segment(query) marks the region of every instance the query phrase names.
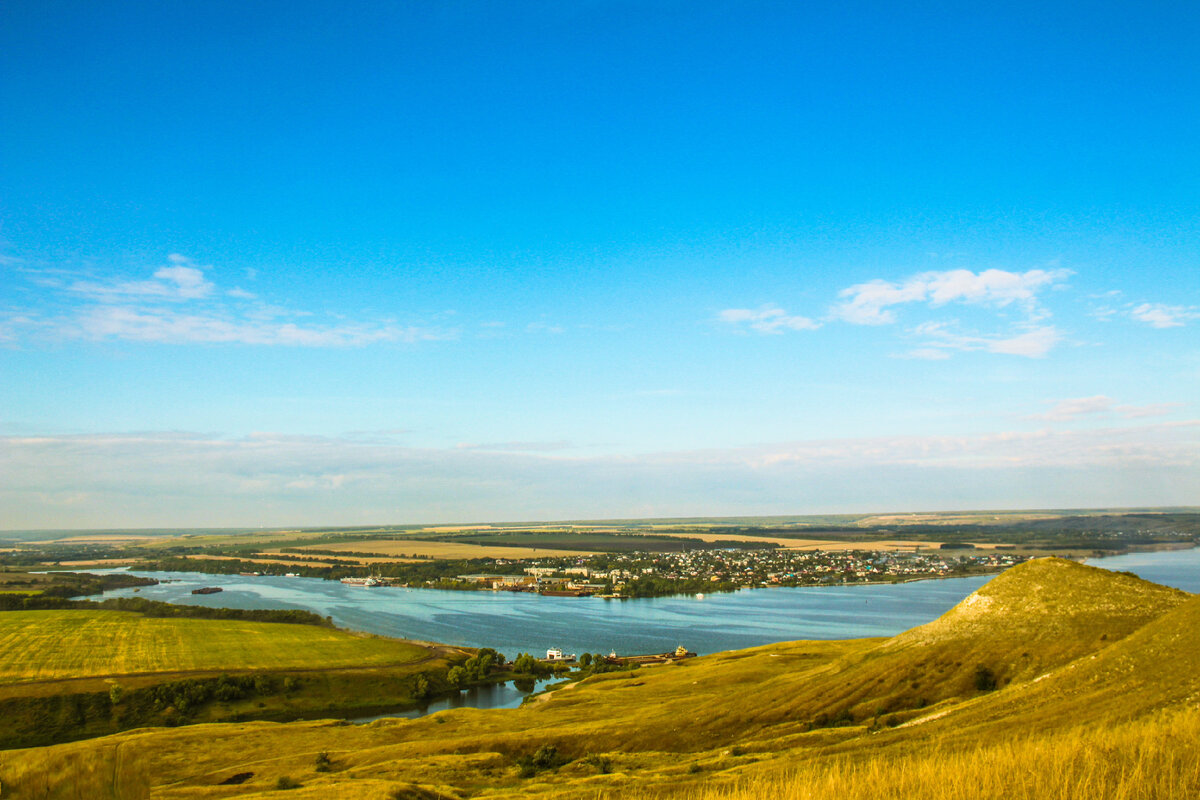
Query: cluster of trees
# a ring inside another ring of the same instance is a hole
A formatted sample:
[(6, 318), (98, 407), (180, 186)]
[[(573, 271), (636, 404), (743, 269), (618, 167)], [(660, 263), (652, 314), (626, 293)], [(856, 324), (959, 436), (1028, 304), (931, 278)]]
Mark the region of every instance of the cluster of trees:
[(635, 669), (636, 667), (632, 665), (626, 665), (614, 663), (610, 663), (604, 655), (599, 653), (594, 654), (584, 653), (579, 659), (578, 664), (581, 672), (588, 674), (596, 674)]
[[(305, 577), (338, 580), (345, 577), (365, 577), (369, 575), (384, 577), (397, 582), (422, 585), (430, 583), (448, 588), (478, 588), (475, 584), (467, 584), (457, 581), (457, 575), (484, 572), (502, 574), (521, 574), (525, 565), (511, 563), (497, 564), (494, 559), (472, 559), (432, 560), (415, 563), (386, 562), (363, 564), (345, 562), (337, 565), (297, 564), (273, 564), (235, 559), (192, 559), (174, 556), (146, 563), (144, 568), (165, 571), (187, 571), (214, 574), (236, 574), (250, 572), (281, 575), (289, 572)], [(363, 554), (368, 557), (382, 557), (377, 554)]]
[(17, 610), (49, 610), (60, 609), (113, 610), (137, 613), (148, 617), (171, 618), (191, 618), (301, 624), (334, 628), (333, 620), (308, 611), (296, 609), (233, 609), (171, 604), (139, 597), (119, 598), (109, 598), (102, 601), (76, 600), (43, 595), (28, 595), (0, 594), (0, 611)]
[(334, 627), (332, 619), (309, 611), (297, 609), (239, 609), (170, 604), (138, 597), (140, 598), (110, 598), (92, 605), (101, 608), (135, 612), (150, 617), (178, 617), (225, 620), (237, 620), (293, 624), (304, 624), (330, 628)]
[(654, 597), (701, 592), (731, 592), (737, 590), (738, 584), (726, 581), (717, 582), (702, 578), (671, 579), (644, 575), (628, 582), (621, 591), (624, 595), (631, 597)]
[(497, 670), (504, 665), (504, 657), (494, 649), (484, 647), (460, 666), (451, 667), (447, 673), (447, 680), (451, 686), (457, 689), (464, 689), (470, 686), (485, 682)]
[(0, 727), (0, 749), (47, 745), (144, 725), (157, 724), (175, 725), (189, 721), (206, 706), (214, 702), (226, 702), (291, 693), (299, 687), (301, 679), (290, 676), (258, 675), (224, 675), (213, 678), (180, 680), (138, 688), (127, 688), (115, 683), (107, 691), (34, 697), (12, 697), (0, 702), (0, 715), (7, 723)]
[[(298, 679), (289, 676), (281, 678), (267, 675), (249, 676), (233, 676), (223, 675), (213, 679), (191, 679), (160, 684), (129, 693), (129, 701), (135, 703), (148, 701), (156, 709), (163, 710), (173, 708), (180, 714), (186, 714), (212, 702), (232, 702), (252, 696), (267, 696), (294, 691), (298, 684)], [(119, 694), (113, 705), (126, 701), (126, 697)]]

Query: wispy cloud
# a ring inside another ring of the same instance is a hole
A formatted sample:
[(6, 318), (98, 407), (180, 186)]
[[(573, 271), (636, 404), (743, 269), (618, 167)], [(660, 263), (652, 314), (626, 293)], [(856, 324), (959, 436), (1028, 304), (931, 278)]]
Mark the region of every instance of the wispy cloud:
[(563, 326), (539, 321), (528, 324), (525, 329), (527, 333), (539, 333), (553, 335), (561, 334), (566, 330)]
[[(1003, 322), (1007, 330), (1000, 332), (979, 332), (960, 329), (957, 321), (945, 320), (926, 321), (908, 330), (907, 335), (922, 339), (921, 344), (896, 357), (926, 360), (946, 360), (957, 352), (982, 352), (1036, 358), (1044, 356), (1064, 338), (1056, 327), (1045, 322), (1051, 315), (1038, 301), (1038, 294), (1047, 289), (1059, 287), (1073, 273), (1064, 269), (1037, 269), (1021, 272), (988, 269), (977, 273), (964, 269), (920, 273), (898, 282), (878, 279), (851, 286), (837, 293), (840, 300), (831, 307), (824, 321), (840, 321), (858, 325), (882, 326), (898, 322), (898, 308), (907, 305), (919, 305), (927, 309), (938, 309), (953, 303), (995, 309), (1017, 306), (1021, 315), (1020, 322)], [(816, 330), (824, 323), (809, 317), (790, 314), (776, 304), (767, 304), (756, 309), (732, 308), (719, 312), (717, 319), (742, 331), (753, 331), (763, 334), (779, 334), (789, 330)]]
[(212, 294), (215, 285), (205, 279), (203, 269), (196, 266), (185, 256), (178, 254), (169, 254), (168, 259), (170, 264), (155, 271), (152, 280), (99, 282), (95, 281), (77, 281), (69, 286), (69, 291), (105, 302), (115, 302), (127, 299), (153, 298), (159, 300), (192, 300), (205, 298)]
[(964, 269), (938, 272), (924, 272), (897, 283), (878, 279), (849, 287), (839, 292), (840, 302), (831, 308), (830, 317), (855, 324), (872, 325), (890, 324), (897, 320), (894, 307), (912, 303), (926, 303), (933, 308), (954, 302), (1001, 307), (1016, 303), (1020, 304), (1028, 311), (1034, 311), (1038, 292), (1064, 280), (1072, 273), (1063, 269), (1046, 270), (1036, 269), (1021, 273), (992, 269), (977, 273)]
[[(406, 342), (431, 341), (453, 338), (455, 334), (415, 326), (401, 327), (386, 324), (340, 325), (332, 326), (300, 325), (290, 322), (270, 322), (233, 319), (210, 313), (189, 314), (169, 309), (141, 309), (118, 306), (100, 306), (82, 311), (74, 321), (77, 337), (95, 340), (116, 339), (131, 341), (178, 344), (195, 343), (234, 343), (252, 345), (279, 345), (309, 347), (359, 347), (378, 342)], [(63, 333), (72, 334), (68, 328)]]
[(1104, 395), (1097, 395), (1092, 397), (1070, 398), (1056, 401), (1050, 409), (1045, 412), (1029, 415), (1028, 419), (1036, 419), (1052, 421), (1067, 421), (1091, 417), (1112, 417), (1117, 416), (1127, 419), (1143, 418), (1166, 415), (1182, 406), (1178, 403), (1161, 403), (1138, 406), (1118, 404), (1114, 399)]
[(457, 450), (467, 450), (503, 452), (547, 453), (575, 449), (576, 445), (564, 440), (557, 441), (517, 441), (486, 443), (471, 443), (463, 442), (456, 445)]
[(1185, 325), (1187, 321), (1200, 319), (1200, 310), (1195, 307), (1187, 306), (1169, 305), (1162, 303), (1143, 303), (1129, 310), (1130, 316), (1134, 319), (1148, 324), (1155, 328), (1164, 328), (1179, 327)]
[(718, 314), (719, 321), (743, 328), (748, 328), (762, 334), (779, 334), (786, 330), (815, 330), (821, 325), (808, 317), (787, 314), (784, 310), (774, 305), (767, 304), (757, 309), (725, 309)]
[(1028, 325), (1024, 331), (1004, 334), (980, 335), (957, 332), (955, 323), (943, 322), (928, 322), (914, 327), (912, 334), (925, 340), (925, 345), (906, 354), (909, 358), (946, 358), (951, 351), (967, 352), (976, 351), (1036, 358), (1044, 357), (1063, 337), (1053, 325)]
[[(38, 284), (58, 294), (58, 312), (50, 315), (29, 309), (0, 323), (0, 341), (17, 342), (22, 333), (36, 332), (54, 338), (124, 341), (167, 344), (230, 344), (305, 347), (360, 347), (382, 342), (417, 342), (458, 338), (458, 330), (424, 325), (401, 325), (389, 320), (370, 319), (347, 322), (339, 317), (323, 321), (308, 311), (283, 308), (261, 301), (256, 294), (235, 287), (221, 291), (205, 272), (212, 267), (200, 267), (183, 254), (170, 254), (165, 265), (155, 270), (149, 279), (55, 277), (52, 283)], [(246, 270), (247, 278), (253, 278), (253, 270)]]

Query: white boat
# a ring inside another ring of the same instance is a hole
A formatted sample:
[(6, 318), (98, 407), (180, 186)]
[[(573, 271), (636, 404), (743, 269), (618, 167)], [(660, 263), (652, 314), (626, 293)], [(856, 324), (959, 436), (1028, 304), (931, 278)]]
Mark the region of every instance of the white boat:
[(341, 579), (341, 583), (354, 586), (373, 587), (382, 585), (380, 581), (373, 577), (361, 578), (351, 577)]

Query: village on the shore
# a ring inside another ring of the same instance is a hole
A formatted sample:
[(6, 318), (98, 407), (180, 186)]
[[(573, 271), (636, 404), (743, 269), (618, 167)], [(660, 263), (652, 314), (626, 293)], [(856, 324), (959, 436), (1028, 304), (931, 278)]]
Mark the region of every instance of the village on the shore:
[[(456, 581), (479, 588), (513, 591), (535, 592), (551, 596), (594, 596), (615, 598), (747, 588), (813, 586), (881, 582), (896, 582), (997, 572), (1024, 561), (1030, 556), (1002, 550), (973, 551), (949, 550), (878, 551), (874, 550), (802, 551), (769, 548), (765, 549), (696, 550), (670, 553), (632, 553), (525, 560), (522, 572), (458, 574)], [(497, 567), (511, 567), (515, 562), (496, 561)]]

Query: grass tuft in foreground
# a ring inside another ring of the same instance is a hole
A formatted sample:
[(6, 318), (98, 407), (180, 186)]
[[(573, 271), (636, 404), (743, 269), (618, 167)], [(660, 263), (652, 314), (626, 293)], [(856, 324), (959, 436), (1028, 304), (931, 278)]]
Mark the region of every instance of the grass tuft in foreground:
[(755, 800), (768, 797), (778, 800), (877, 800), (889, 798), (908, 800), (977, 800), (984, 797), (1025, 798), (1032, 800), (1076, 800), (1080, 798), (1106, 798), (1110, 800), (1167, 800), (1200, 796), (1200, 764), (1195, 743), (1200, 741), (1200, 709), (1195, 708), (1167, 713), (1117, 729), (1079, 729), (1021, 740), (1011, 740), (964, 750), (944, 747), (934, 742), (914, 754), (884, 753), (843, 756), (810, 762), (787, 772), (748, 777), (723, 785), (677, 791), (662, 789), (652, 792), (622, 793), (633, 800)]

